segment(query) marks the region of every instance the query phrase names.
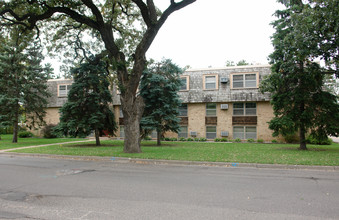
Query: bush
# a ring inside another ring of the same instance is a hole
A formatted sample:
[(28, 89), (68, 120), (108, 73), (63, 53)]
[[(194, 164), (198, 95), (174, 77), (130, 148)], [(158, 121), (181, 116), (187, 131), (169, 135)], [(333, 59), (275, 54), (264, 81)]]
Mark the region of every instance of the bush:
[(257, 142), (260, 143), (264, 143), (264, 140), (262, 139), (258, 139)]
[(176, 138), (170, 138), (170, 141), (178, 141), (178, 139)]
[(239, 143), (241, 142), (241, 139), (237, 138), (238, 139), (234, 139), (233, 141)]
[(182, 141), (186, 141), (186, 138), (182, 137), (178, 140)]
[(145, 136), (143, 139), (146, 141), (152, 140), (153, 139), (149, 136)]
[(274, 139), (270, 142), (274, 143), (278, 143), (278, 141)]
[(208, 140), (207, 139), (202, 137), (202, 138), (199, 139), (200, 142), (204, 142)]
[(166, 141), (170, 141), (171, 139), (167, 137), (165, 137), (164, 140)]
[(312, 135), (307, 136), (306, 141), (306, 143), (310, 144), (321, 145), (331, 145), (333, 143), (332, 139), (331, 139), (327, 137), (325, 139), (321, 139), (316, 137), (311, 134)]
[(54, 128), (57, 126), (53, 124), (48, 124), (47, 126), (46, 124), (42, 130), (43, 136), (45, 138), (56, 138), (58, 137), (54, 132)]
[(13, 126), (9, 126), (7, 127), (0, 127), (0, 134), (13, 134)]
[(18, 137), (22, 138), (26, 138), (33, 137), (33, 134), (31, 132), (27, 131), (23, 131), (18, 133)]
[(194, 141), (194, 139), (192, 138), (187, 138), (187, 141)]
[(223, 138), (222, 137), (221, 142), (228, 142), (228, 139), (227, 138)]
[(194, 141), (199, 141), (199, 138), (194, 138)]
[(296, 133), (294, 134), (289, 134), (284, 136), (285, 141), (288, 143), (299, 143), (299, 139), (300, 140), (298, 135)]
[(253, 143), (254, 141), (254, 139), (251, 139), (251, 138), (246, 141), (249, 143)]
[(221, 139), (220, 138), (216, 138), (215, 137), (214, 142), (221, 142)]

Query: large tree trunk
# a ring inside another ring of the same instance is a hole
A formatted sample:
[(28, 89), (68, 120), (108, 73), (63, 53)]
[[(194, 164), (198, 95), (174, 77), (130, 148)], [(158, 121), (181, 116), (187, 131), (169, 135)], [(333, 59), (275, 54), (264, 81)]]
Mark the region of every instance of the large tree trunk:
[(157, 146), (161, 146), (161, 131), (159, 130), (157, 130)]
[(101, 145), (100, 142), (100, 134), (98, 129), (95, 129), (95, 136), (96, 142), (96, 146), (100, 146)]
[(12, 143), (17, 143), (18, 141), (18, 116), (16, 116), (16, 118), (13, 124), (13, 136)]
[[(306, 140), (305, 136), (306, 132), (304, 121), (301, 117), (300, 122), (299, 135), (300, 141), (300, 145), (299, 149), (302, 150), (307, 150), (306, 144)], [(302, 114), (305, 110), (305, 105), (303, 101), (302, 101), (300, 105), (300, 115), (302, 115)]]
[(140, 144), (141, 140), (140, 131), (140, 123), (142, 116), (144, 108), (144, 104), (143, 100), (141, 96), (136, 97), (132, 95), (128, 96), (127, 91), (124, 97), (121, 96), (121, 101), (124, 118), (124, 127), (125, 131), (124, 146), (124, 152), (127, 153), (141, 153), (141, 148)]

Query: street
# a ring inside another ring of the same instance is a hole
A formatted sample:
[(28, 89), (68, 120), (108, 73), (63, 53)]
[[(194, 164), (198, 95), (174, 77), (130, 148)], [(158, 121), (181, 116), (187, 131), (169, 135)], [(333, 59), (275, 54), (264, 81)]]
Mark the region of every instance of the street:
[(0, 155), (0, 219), (129, 219), (256, 219), (339, 219), (339, 171), (293, 170), (247, 168), (168, 165), (149, 165), (126, 163), (118, 163), (114, 161), (84, 161), (31, 157)]

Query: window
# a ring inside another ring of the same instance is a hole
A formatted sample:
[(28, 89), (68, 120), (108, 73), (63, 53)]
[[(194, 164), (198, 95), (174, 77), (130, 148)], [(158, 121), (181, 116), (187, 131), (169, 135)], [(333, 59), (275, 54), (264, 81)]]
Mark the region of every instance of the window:
[(207, 103), (206, 106), (206, 116), (216, 116), (216, 103)]
[(181, 137), (186, 138), (188, 137), (188, 130), (187, 126), (181, 126), (179, 131), (178, 134), (178, 138), (183, 138)]
[(67, 96), (70, 90), (72, 85), (70, 84), (68, 85), (59, 85), (58, 90), (58, 96)]
[(123, 118), (123, 115), (122, 106), (119, 106), (119, 118)]
[(179, 108), (179, 116), (183, 116), (183, 117), (187, 116), (188, 111), (187, 108), (187, 104), (181, 104), (181, 106)]
[(257, 88), (257, 73), (247, 73), (245, 74), (232, 74), (232, 87), (233, 89), (242, 88)]
[(123, 138), (125, 137), (124, 128), (124, 126), (120, 126), (120, 137)]
[(189, 76), (184, 76), (180, 77), (180, 79), (182, 84), (180, 88), (180, 92), (181, 91), (189, 90)]
[(216, 75), (205, 75), (204, 78), (204, 88), (202, 89), (207, 90), (213, 90), (218, 89), (218, 83), (217, 85), (218, 80), (218, 76)]
[(256, 103), (233, 103), (233, 115), (238, 116), (242, 116), (246, 115), (247, 116), (256, 115)]
[(215, 139), (216, 137), (216, 126), (207, 126), (206, 129), (206, 138), (209, 139)]
[(151, 138), (153, 139), (157, 138), (157, 131), (155, 130), (153, 130), (151, 134)]
[(252, 126), (234, 126), (233, 129), (233, 138), (235, 139), (239, 138), (240, 139), (256, 139), (257, 136), (256, 127)]

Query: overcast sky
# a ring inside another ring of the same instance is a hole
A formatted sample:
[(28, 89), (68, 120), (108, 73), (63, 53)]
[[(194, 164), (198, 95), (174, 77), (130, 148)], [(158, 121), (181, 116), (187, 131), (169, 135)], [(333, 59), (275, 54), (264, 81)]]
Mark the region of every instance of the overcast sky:
[[(273, 0), (197, 0), (196, 2), (172, 14), (161, 29), (146, 55), (148, 59), (152, 58), (159, 62), (163, 58), (168, 58), (173, 60), (177, 64), (182, 67), (188, 65), (193, 68), (221, 67), (225, 66), (226, 60), (231, 60), (236, 62), (242, 59), (254, 64), (268, 64), (267, 56), (273, 51), (270, 38), (274, 31), (270, 24), (275, 18), (273, 15), (277, 9), (282, 9), (283, 5)], [(170, 0), (154, 0), (156, 6), (163, 10), (168, 7)], [(58, 72), (60, 63), (53, 60), (47, 59), (46, 62), (51, 62), (57, 74)]]
[[(270, 24), (275, 18), (273, 15), (276, 10), (284, 7), (275, 0), (197, 0), (196, 2), (172, 14), (161, 29), (146, 56), (160, 61), (162, 57), (169, 58), (182, 67), (189, 65), (193, 68), (221, 67), (225, 66), (226, 60), (232, 60), (236, 62), (242, 59), (249, 61), (247, 62), (266, 64), (268, 63), (267, 57), (273, 50), (270, 38), (274, 31)], [(170, 0), (155, 0), (155, 3), (162, 9), (169, 4)]]

